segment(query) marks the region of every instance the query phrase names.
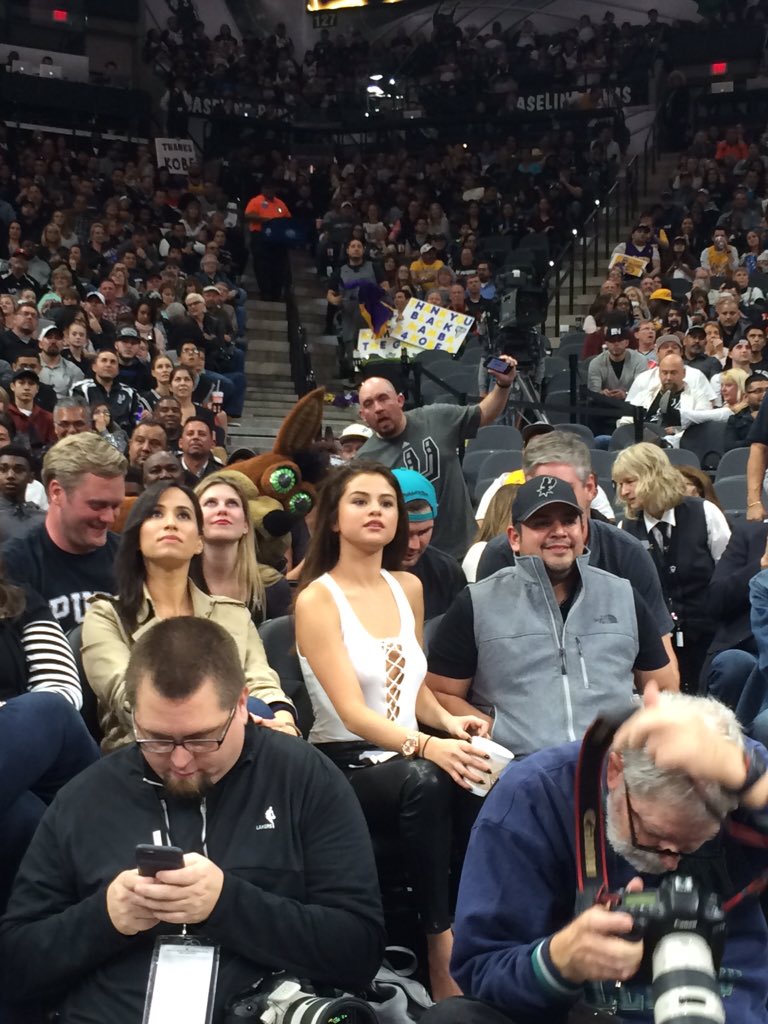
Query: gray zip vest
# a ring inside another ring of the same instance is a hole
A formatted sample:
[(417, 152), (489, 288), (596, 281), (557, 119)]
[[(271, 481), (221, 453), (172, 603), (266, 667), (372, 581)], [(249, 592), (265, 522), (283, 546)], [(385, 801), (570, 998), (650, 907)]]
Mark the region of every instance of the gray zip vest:
[(502, 570), (469, 588), (473, 606), (477, 667), (468, 698), (472, 704), (494, 717), (493, 739), (520, 755), (581, 738), (598, 713), (626, 711), (633, 706), (633, 666), (639, 649), (638, 630), (632, 587), (627, 581), (589, 565), (587, 553), (576, 559), (582, 585), (564, 622), (542, 560), (533, 556), (519, 556), (514, 566)]

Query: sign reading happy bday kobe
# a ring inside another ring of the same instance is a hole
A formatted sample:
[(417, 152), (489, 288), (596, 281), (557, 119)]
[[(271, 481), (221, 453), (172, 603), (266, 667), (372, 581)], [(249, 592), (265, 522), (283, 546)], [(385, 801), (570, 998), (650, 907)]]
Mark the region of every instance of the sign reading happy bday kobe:
[(411, 298), (403, 311), (402, 323), (389, 335), (394, 339), (401, 342), (410, 348), (429, 350), (442, 349), (452, 354), (456, 353), (475, 322), (473, 317)]

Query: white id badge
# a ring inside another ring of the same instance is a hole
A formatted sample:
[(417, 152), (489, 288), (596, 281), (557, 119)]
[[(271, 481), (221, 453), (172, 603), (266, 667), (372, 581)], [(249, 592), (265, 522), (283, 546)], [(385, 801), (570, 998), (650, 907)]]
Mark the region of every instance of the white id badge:
[(142, 1024), (211, 1024), (219, 961), (219, 947), (188, 936), (163, 936), (155, 942)]

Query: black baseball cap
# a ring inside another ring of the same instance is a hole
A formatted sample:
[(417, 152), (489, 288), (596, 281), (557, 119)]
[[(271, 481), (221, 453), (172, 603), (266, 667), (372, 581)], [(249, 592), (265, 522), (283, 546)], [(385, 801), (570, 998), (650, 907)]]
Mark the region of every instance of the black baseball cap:
[(137, 330), (133, 327), (129, 326), (125, 326), (120, 329), (117, 335), (117, 339), (122, 340), (141, 341), (140, 336)]
[(37, 372), (28, 367), (24, 367), (14, 372), (11, 379), (14, 382), (21, 379), (30, 379), (39, 384), (39, 376)]
[(535, 422), (524, 427), (522, 431), (522, 436), (524, 447), (535, 437), (549, 433), (554, 431), (555, 427), (551, 424), (543, 422)]
[(566, 505), (581, 516), (582, 511), (577, 501), (572, 487), (559, 478), (551, 476), (540, 476), (528, 481), (519, 488), (512, 507), (512, 523), (524, 523), (535, 513), (541, 509), (550, 505), (557, 504)]
[(605, 336), (607, 341), (622, 339), (630, 339), (632, 334), (630, 327), (626, 325), (613, 325), (605, 329)]

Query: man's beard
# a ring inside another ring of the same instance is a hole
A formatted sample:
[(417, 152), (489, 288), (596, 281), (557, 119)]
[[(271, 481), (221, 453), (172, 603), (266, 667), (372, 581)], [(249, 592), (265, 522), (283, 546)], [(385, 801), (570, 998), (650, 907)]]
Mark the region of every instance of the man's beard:
[(617, 854), (629, 863), (638, 871), (643, 874), (662, 875), (668, 872), (660, 856), (643, 850), (639, 850), (628, 841), (620, 836), (616, 827), (616, 816), (611, 809), (611, 802), (610, 797), (606, 809), (606, 836), (611, 847)]
[(198, 772), (188, 778), (173, 777), (170, 773), (161, 776), (166, 791), (171, 795), (185, 799), (201, 798), (212, 788), (213, 783), (209, 775), (203, 772)]

